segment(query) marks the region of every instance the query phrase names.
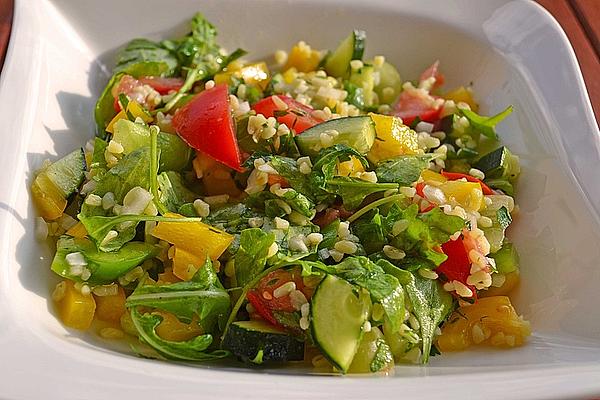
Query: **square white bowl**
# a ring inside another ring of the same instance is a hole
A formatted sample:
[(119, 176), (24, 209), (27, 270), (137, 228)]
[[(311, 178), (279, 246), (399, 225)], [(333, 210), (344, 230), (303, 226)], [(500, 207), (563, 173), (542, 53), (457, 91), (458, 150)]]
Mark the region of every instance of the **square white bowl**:
[[(600, 184), (595, 170), (600, 164), (599, 132), (573, 51), (558, 24), (539, 5), (524, 1), (411, 1), (375, 0), (287, 1), (184, 0), (178, 1), (17, 0), (11, 41), (0, 83), (0, 147), (6, 150), (0, 158), (0, 230), (0, 360), (0, 398), (120, 398), (145, 399), (175, 396), (181, 399), (214, 396), (229, 398), (351, 398), (407, 396), (457, 398), (466, 396), (496, 398), (562, 398), (600, 395)], [(93, 105), (108, 76), (116, 49), (134, 37), (161, 38), (185, 33), (187, 20), (199, 10), (218, 26), (221, 43), (231, 49), (239, 46), (250, 51), (250, 57), (260, 58), (301, 39), (318, 48), (331, 48), (354, 27), (368, 31), (367, 54), (383, 54), (398, 66), (403, 77), (412, 79), (433, 60), (440, 59), (449, 87), (472, 82), (484, 113), (494, 113), (513, 103), (516, 111), (499, 129), (500, 136), (522, 160), (523, 172), (518, 188), (519, 213), (510, 233), (521, 254), (522, 285), (514, 297), (517, 309), (532, 321), (534, 333), (527, 347), (506, 351), (480, 350), (434, 357), (429, 366), (399, 366), (392, 378), (369, 378), (296, 375), (294, 370), (247, 370), (237, 367), (195, 366), (144, 360), (116, 351), (109, 342), (63, 328), (55, 317), (48, 298), (55, 279), (48, 269), (52, 254), (49, 247), (35, 241), (32, 229), (34, 215), (28, 189), (33, 171), (40, 166), (43, 159), (68, 152), (93, 136)]]

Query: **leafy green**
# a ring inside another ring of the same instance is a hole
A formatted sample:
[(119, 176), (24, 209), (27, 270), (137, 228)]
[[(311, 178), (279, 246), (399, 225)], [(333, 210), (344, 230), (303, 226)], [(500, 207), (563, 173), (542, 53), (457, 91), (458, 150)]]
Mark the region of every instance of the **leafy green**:
[(424, 169), (428, 168), (429, 162), (435, 158), (435, 154), (425, 154), (421, 155), (402, 155), (395, 158), (386, 160), (379, 163), (375, 171), (379, 182), (387, 182), (396, 183), (401, 186), (408, 186), (417, 181), (421, 173)]
[(460, 112), (469, 120), (471, 128), (475, 131), (478, 132), (491, 139), (496, 139), (497, 135), (495, 130), (495, 126), (513, 112), (513, 106), (508, 106), (506, 109), (494, 116), (489, 117), (481, 116), (470, 110), (466, 109), (460, 109)]
[(150, 129), (150, 156), (149, 175), (150, 189), (153, 197), (152, 200), (158, 211), (162, 214), (168, 213), (167, 207), (162, 202), (158, 190), (158, 177), (160, 154), (158, 147), (158, 136), (159, 130), (158, 126), (152, 126)]
[(326, 249), (333, 248), (337, 240), (337, 236), (338, 230), (340, 223), (340, 219), (334, 220), (328, 225), (321, 229), (321, 234), (323, 235), (323, 239), (317, 248), (321, 249)]
[(89, 166), (89, 170), (92, 176), (98, 179), (108, 170), (108, 168), (105, 156), (105, 151), (108, 144), (105, 140), (100, 139), (99, 137), (94, 137), (94, 150), (92, 156), (92, 160)]
[(117, 251), (109, 253), (98, 250), (94, 243), (87, 239), (62, 236), (57, 243), (57, 250), (51, 265), (51, 269), (59, 275), (75, 281), (82, 281), (81, 276), (71, 274), (71, 267), (67, 261), (66, 256), (73, 253), (81, 253), (87, 264), (85, 267), (90, 271), (91, 275), (86, 281), (90, 284), (95, 285), (107, 284), (112, 282), (121, 276), (142, 263), (142, 262), (155, 256), (160, 252), (160, 249), (150, 244), (139, 242), (131, 242), (126, 244)]
[(250, 228), (242, 231), (240, 237), (240, 245), (235, 257), (235, 267), (236, 281), (238, 285), (242, 286), (249, 282), (265, 268), (268, 254), (270, 246), (275, 242), (275, 235), (272, 233), (267, 233), (258, 228)]
[(394, 358), (389, 345), (387, 343), (384, 338), (379, 338), (376, 343), (377, 348), (374, 356), (371, 362), (370, 367), (371, 372), (377, 372), (383, 369), (391, 363), (393, 362)]
[(165, 285), (142, 284), (127, 298), (126, 307), (151, 307), (169, 312), (185, 323), (191, 323), (196, 316), (204, 332), (210, 332), (217, 326), (217, 322), (227, 315), (230, 305), (230, 297), (221, 284), (212, 266), (211, 260), (207, 258), (205, 264), (199, 268), (190, 281), (178, 282)]
[(166, 206), (169, 211), (174, 212), (178, 212), (180, 207), (186, 203), (192, 203), (198, 196), (186, 187), (180, 174), (173, 171), (166, 171), (157, 176), (158, 182), (160, 201), (162, 203)]
[(346, 145), (340, 144), (336, 144), (336, 145), (326, 148), (320, 151), (316, 159), (311, 173), (309, 176), (310, 184), (315, 188), (325, 189), (327, 181), (331, 180), (335, 175), (337, 168), (339, 162), (349, 161), (353, 157), (359, 160), (364, 167), (367, 168), (369, 164), (364, 156), (354, 149)]
[(135, 308), (131, 308), (131, 318), (139, 334), (141, 340), (150, 346), (163, 357), (174, 360), (195, 361), (207, 361), (221, 359), (227, 357), (230, 353), (224, 350), (217, 350), (210, 352), (206, 352), (213, 340), (212, 335), (208, 334), (200, 335), (187, 341), (176, 342), (162, 339), (156, 332), (156, 327), (163, 321), (160, 315), (148, 313), (143, 314)]
[(345, 101), (353, 105), (362, 110), (365, 108), (365, 102), (364, 89), (349, 81), (344, 81), (344, 89), (348, 94)]
[(117, 85), (123, 75), (121, 72), (113, 75), (101, 94), (96, 103), (94, 111), (94, 115), (97, 128), (96, 131), (96, 136), (102, 139), (106, 138), (107, 134), (105, 129), (108, 124), (116, 114), (114, 107), (114, 98), (112, 94), (112, 88)]
[(382, 250), (383, 246), (387, 243), (386, 236), (383, 226), (383, 219), (378, 210), (376, 209), (354, 222), (352, 226), (353, 233), (359, 238), (367, 254), (375, 253)]
[(427, 363), (429, 358), (432, 343), (436, 328), (445, 320), (453, 308), (453, 299), (451, 295), (443, 289), (440, 283), (435, 280), (424, 278), (419, 275), (403, 270), (384, 260), (379, 260), (378, 265), (384, 269), (386, 273), (391, 274), (399, 280), (407, 294), (412, 306), (412, 310), (420, 324), (420, 329), (422, 344), (423, 363)]
[[(426, 213), (419, 213), (418, 205), (413, 204), (403, 210), (396, 202), (392, 207), (385, 219), (385, 223), (386, 231), (392, 236), (391, 243), (394, 247), (402, 249), (406, 252), (429, 261), (435, 266), (439, 265), (447, 259), (446, 255), (433, 249), (448, 241), (451, 235), (459, 231), (464, 227), (465, 223), (463, 219), (459, 217), (446, 215), (440, 208), (435, 208)], [(397, 236), (393, 236), (392, 232), (394, 223), (400, 220), (404, 220), (408, 221), (408, 227)]]
[(244, 203), (239, 203), (235, 204), (229, 204), (219, 208), (213, 209), (212, 208), (210, 213), (204, 220), (204, 222), (210, 225), (222, 227), (226, 231), (233, 234), (238, 233), (249, 227), (248, 222), (249, 218), (261, 217), (262, 215), (254, 211)]
[(171, 52), (155, 42), (145, 39), (138, 38), (129, 42), (123, 50), (119, 53), (113, 73), (124, 73), (132, 76), (136, 78), (143, 76), (171, 76), (175, 74), (178, 68), (178, 62), (177, 58), (173, 56)]
[(286, 188), (284, 193), (281, 197), (277, 196), (270, 192), (263, 191), (250, 195), (246, 201), (247, 205), (259, 210), (264, 210), (265, 214), (270, 217), (281, 217), (287, 214), (284, 208), (286, 205), (281, 205), (281, 201), (289, 205), (291, 209), (306, 217), (311, 218), (315, 215), (314, 204), (312, 201), (302, 194), (291, 188)]
[(342, 198), (344, 207), (349, 210), (357, 208), (364, 200), (368, 196), (375, 193), (391, 190), (398, 189), (398, 184), (394, 183), (373, 183), (354, 178), (344, 177), (337, 177), (326, 181), (325, 190), (330, 193), (338, 195)]
[[(301, 156), (294, 138), (294, 133), (291, 131), (287, 134), (280, 136), (276, 136), (272, 138), (264, 140), (259, 140), (255, 142), (252, 136), (248, 134), (248, 121), (249, 115), (247, 115), (236, 119), (236, 136), (240, 149), (250, 154), (255, 153), (263, 155), (278, 155), (295, 159)], [(278, 146), (275, 145), (279, 142)]]

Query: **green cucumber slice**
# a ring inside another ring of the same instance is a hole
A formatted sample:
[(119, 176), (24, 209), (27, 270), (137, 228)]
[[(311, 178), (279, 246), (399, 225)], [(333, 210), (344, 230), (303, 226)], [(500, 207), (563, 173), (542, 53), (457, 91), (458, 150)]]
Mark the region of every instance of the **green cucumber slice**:
[(374, 143), (376, 135), (375, 126), (372, 120), (369, 116), (359, 116), (355, 117), (347, 117), (330, 120), (314, 126), (306, 130), (299, 135), (295, 137), (296, 143), (301, 153), (312, 157), (316, 156), (320, 150), (324, 147), (321, 141), (321, 134), (327, 131), (334, 130), (339, 133), (332, 141), (331, 146), (338, 144), (344, 144), (355, 149), (362, 154), (368, 153)]
[(353, 286), (345, 280), (328, 274), (318, 285), (312, 298), (311, 307), (311, 325), (312, 337), (324, 356), (338, 369), (343, 373), (347, 372), (358, 349), (363, 335), (363, 326), (368, 317), (368, 306), (355, 293)]
[(514, 156), (505, 146), (503, 146), (481, 157), (475, 165), (476, 168), (484, 172), (486, 176), (486, 178), (506, 180), (511, 183), (514, 182), (520, 173), (520, 167), (518, 157)]
[(350, 67), (350, 61), (356, 59), (361, 60), (364, 52), (366, 36), (366, 32), (359, 30), (355, 30), (340, 43), (334, 52), (330, 54), (325, 63), (325, 70), (327, 74), (336, 77), (345, 77)]
[(255, 362), (259, 359), (263, 362), (278, 362), (299, 361), (304, 359), (304, 343), (296, 337), (292, 336), (273, 326), (261, 321), (238, 321), (231, 324), (223, 340), (222, 348), (230, 351), (236, 356), (245, 361), (250, 361)]
[(369, 65), (366, 65), (361, 68), (357, 70), (352, 71), (350, 75), (349, 81), (363, 90), (364, 106), (369, 107), (373, 105), (374, 101), (374, 74), (375, 70), (373, 66)]
[[(385, 61), (380, 67), (376, 67), (374, 71), (379, 73), (379, 81), (373, 90), (378, 94), (380, 104), (390, 104), (394, 102), (402, 89), (402, 80), (395, 66)], [(386, 88), (392, 88), (391, 92), (389, 89), (383, 90)]]
[(84, 174), (86, 170), (86, 166), (85, 155), (83, 149), (78, 149), (52, 164), (44, 171), (48, 177), (56, 186), (58, 188), (65, 199), (67, 198), (77, 190), (81, 184), (84, 178)]
[(516, 249), (514, 245), (509, 242), (505, 242), (501, 249), (490, 255), (495, 260), (498, 273), (507, 274), (519, 270), (519, 257)]

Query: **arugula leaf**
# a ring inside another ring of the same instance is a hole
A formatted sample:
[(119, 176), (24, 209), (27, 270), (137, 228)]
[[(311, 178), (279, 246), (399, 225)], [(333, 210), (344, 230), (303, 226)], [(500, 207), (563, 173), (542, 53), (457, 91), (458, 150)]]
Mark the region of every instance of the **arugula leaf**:
[[(88, 235), (100, 250), (108, 252), (118, 250), (127, 242), (133, 239), (135, 235), (135, 228), (138, 222), (145, 221), (168, 222), (179, 222), (184, 223), (201, 221), (201, 218), (175, 218), (159, 216), (139, 215), (101, 216), (87, 216), (81, 213), (77, 217), (86, 229)], [(118, 235), (104, 244), (103, 242), (111, 230), (116, 231)]]
[(210, 352), (206, 352), (213, 340), (212, 335), (208, 334), (200, 335), (187, 341), (176, 342), (162, 339), (156, 332), (156, 328), (162, 321), (161, 315), (147, 313), (143, 314), (139, 312), (136, 308), (131, 308), (131, 318), (140, 336), (141, 340), (150, 346), (162, 356), (168, 359), (190, 361), (207, 361), (221, 359), (227, 357), (230, 353), (224, 350), (217, 350)]
[(142, 283), (126, 300), (126, 307), (150, 307), (170, 312), (183, 322), (188, 323), (193, 322), (195, 315), (204, 332), (209, 332), (217, 327), (217, 322), (227, 315), (230, 305), (230, 297), (221, 284), (212, 266), (212, 262), (207, 258), (206, 262), (196, 273), (190, 281), (178, 282), (165, 285), (146, 285)]
[(261, 217), (264, 216), (254, 211), (244, 203), (239, 203), (235, 204), (229, 204), (220, 208), (212, 209), (209, 215), (204, 218), (204, 222), (210, 225), (222, 227), (226, 231), (232, 234), (239, 233), (244, 229), (249, 228), (248, 221), (250, 218)]
[(118, 54), (115, 68), (113, 70), (113, 74), (123, 73), (131, 75), (135, 78), (143, 76), (171, 76), (175, 74), (178, 68), (178, 61), (176, 57), (172, 55), (170, 51), (164, 48), (158, 43), (145, 39), (140, 38), (130, 41), (122, 51)]
[[(435, 208), (426, 213), (419, 213), (418, 206), (413, 204), (403, 210), (396, 202), (392, 207), (385, 219), (384, 225), (388, 234), (392, 236), (391, 244), (395, 247), (403, 249), (414, 256), (421, 257), (431, 262), (437, 266), (446, 260), (448, 256), (433, 249), (448, 241), (451, 235), (462, 229), (465, 223), (460, 217), (446, 215), (440, 208)], [(395, 222), (400, 220), (404, 220), (408, 221), (408, 227), (396, 237), (392, 235), (392, 228)]]
[(501, 112), (494, 116), (489, 117), (481, 116), (470, 110), (466, 109), (460, 109), (460, 112), (469, 120), (471, 128), (475, 131), (481, 133), (487, 137), (491, 139), (497, 139), (497, 135), (495, 130), (495, 126), (513, 112), (513, 106), (508, 106), (505, 110)]
[(258, 228), (245, 229), (241, 232), (239, 249), (235, 255), (235, 272), (237, 285), (242, 286), (246, 284), (262, 271), (265, 267), (270, 246), (275, 242), (275, 235), (272, 233), (267, 233)]
[(96, 129), (96, 136), (102, 139), (106, 138), (107, 134), (105, 130), (108, 124), (116, 114), (114, 107), (114, 98), (112, 94), (112, 88), (117, 85), (124, 73), (118, 73), (113, 75), (97, 100), (94, 111), (94, 116), (97, 128)]
[[(294, 134), (291, 130), (288, 134), (264, 140), (254, 141), (252, 135), (248, 135), (248, 122), (249, 114), (236, 118), (236, 136), (239, 148), (250, 154), (256, 153), (269, 156), (274, 154), (286, 157), (290, 157), (294, 160), (301, 156), (294, 138)], [(274, 146), (278, 140), (279, 142), (279, 146)]]
[(337, 236), (338, 230), (340, 223), (340, 219), (336, 219), (326, 226), (327, 227), (322, 228), (320, 233), (323, 235), (323, 239), (319, 245), (317, 249), (326, 249), (333, 248), (337, 240)]
[(168, 171), (160, 174), (157, 178), (158, 182), (160, 201), (162, 203), (166, 206), (169, 211), (177, 213), (179, 208), (186, 203), (192, 203), (198, 196), (187, 188), (184, 184), (181, 176), (179, 173), (172, 171)]
[(433, 339), (436, 328), (443, 322), (453, 309), (453, 299), (451, 295), (443, 289), (440, 283), (435, 280), (424, 278), (417, 274), (405, 271), (384, 260), (379, 260), (378, 264), (384, 270), (398, 279), (404, 288), (412, 305), (412, 310), (419, 322), (422, 342), (423, 364), (428, 362)]
[(375, 171), (379, 182), (387, 182), (396, 183), (401, 186), (408, 186), (417, 181), (420, 176), (422, 171), (428, 167), (430, 161), (431, 161), (437, 156), (433, 154), (424, 154), (422, 155), (402, 155), (395, 158), (386, 160), (379, 163)]
[(287, 263), (303, 259), (317, 252), (318, 246), (317, 244), (308, 244), (306, 250), (300, 249), (290, 249), (290, 242), (299, 236), (305, 236), (319, 229), (315, 225), (299, 226), (291, 226), (285, 231), (274, 229), (270, 220), (269, 222), (262, 227), (266, 231), (273, 232), (279, 248), (277, 255), (273, 260), (273, 264)]
[(322, 189), (325, 189), (327, 181), (331, 180), (335, 175), (337, 168), (339, 162), (349, 161), (353, 157), (359, 160), (365, 169), (369, 166), (368, 162), (364, 156), (354, 149), (346, 145), (340, 144), (336, 144), (336, 145), (326, 148), (320, 151), (316, 159), (311, 173), (309, 177), (310, 184), (314, 187)]
[(375, 373), (381, 370), (392, 363), (394, 359), (390, 346), (387, 343), (384, 338), (379, 338), (376, 342), (376, 351), (374, 356), (371, 362), (370, 367), (371, 372)]
[(92, 156), (92, 160), (89, 166), (90, 173), (95, 179), (99, 179), (108, 169), (107, 163), (104, 155), (108, 143), (104, 140), (98, 137), (95, 137), (94, 142), (94, 150)]
[(354, 222), (352, 226), (352, 231), (360, 240), (364, 247), (366, 253), (369, 254), (377, 252), (382, 250), (384, 245), (387, 244), (386, 235), (383, 228), (383, 218), (376, 209)]
[(365, 257), (360, 256), (358, 257), (348, 257), (339, 264), (331, 266), (327, 266), (319, 263), (318, 268), (328, 273), (335, 275), (367, 290), (368, 290), (374, 302), (379, 302), (384, 309), (387, 317), (394, 330), (400, 329), (401, 324), (404, 322), (405, 313), (404, 298), (404, 291), (397, 278), (386, 273), (381, 267)]
[(281, 217), (287, 214), (284, 209), (285, 205), (280, 205), (281, 201), (285, 202), (293, 210), (311, 219), (316, 213), (314, 209), (315, 205), (312, 201), (302, 194), (291, 188), (285, 188), (285, 193), (281, 197), (277, 196), (270, 192), (265, 191), (256, 193), (249, 196), (245, 203), (249, 206), (260, 210), (264, 210), (265, 214), (270, 217)]
[(73, 275), (71, 272), (71, 266), (66, 259), (66, 255), (74, 253), (81, 253), (87, 263), (86, 267), (92, 275), (85, 281), (92, 285), (96, 285), (107, 284), (113, 282), (118, 278), (148, 259), (155, 257), (161, 250), (157, 247), (150, 244), (139, 242), (132, 242), (125, 244), (122, 248), (115, 252), (109, 253), (101, 251), (90, 240), (82, 238), (75, 238), (68, 236), (61, 236), (57, 243), (57, 250), (51, 265), (51, 269), (59, 275), (74, 281), (83, 282), (80, 275)]
[(349, 210), (357, 208), (364, 200), (369, 195), (380, 192), (389, 190), (398, 189), (398, 184), (394, 183), (373, 183), (354, 178), (344, 177), (337, 177), (332, 179), (326, 180), (325, 189), (329, 193), (338, 195), (342, 198), (344, 207)]

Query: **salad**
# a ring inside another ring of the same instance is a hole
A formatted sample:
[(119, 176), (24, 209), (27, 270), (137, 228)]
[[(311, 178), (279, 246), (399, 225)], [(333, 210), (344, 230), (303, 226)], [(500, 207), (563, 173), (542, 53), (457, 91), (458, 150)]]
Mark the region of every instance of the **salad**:
[(513, 347), (523, 345), (531, 331), (528, 322), (516, 313), (507, 294), (520, 282), (517, 249), (504, 235), (518, 209), (514, 201), (514, 184), (520, 172), (519, 161), (498, 138), (494, 127), (512, 112), (512, 106), (494, 116), (481, 116), (471, 88), (462, 86), (449, 91), (443, 88), (444, 78), (437, 60), (414, 81), (402, 81), (397, 68), (380, 55), (365, 59), (366, 32), (354, 30), (332, 51), (318, 51), (300, 40), (289, 52), (278, 50), (270, 60), (245, 61), (245, 50), (226, 51), (218, 45), (216, 28), (199, 13), (191, 20), (191, 32), (183, 37), (159, 42), (134, 38), (118, 54), (112, 77), (95, 105), (96, 138), (57, 161), (44, 163), (30, 190), (40, 215), (36, 220), (36, 235), (54, 239), (56, 250), (51, 268), (61, 279), (51, 295), (59, 318), (66, 327), (93, 331), (106, 339), (129, 339), (133, 351), (144, 356), (171, 360), (207, 362), (231, 357), (249, 365), (303, 362), (319, 371), (346, 373), (386, 373), (397, 363), (427, 363), (432, 356), (477, 346)]

